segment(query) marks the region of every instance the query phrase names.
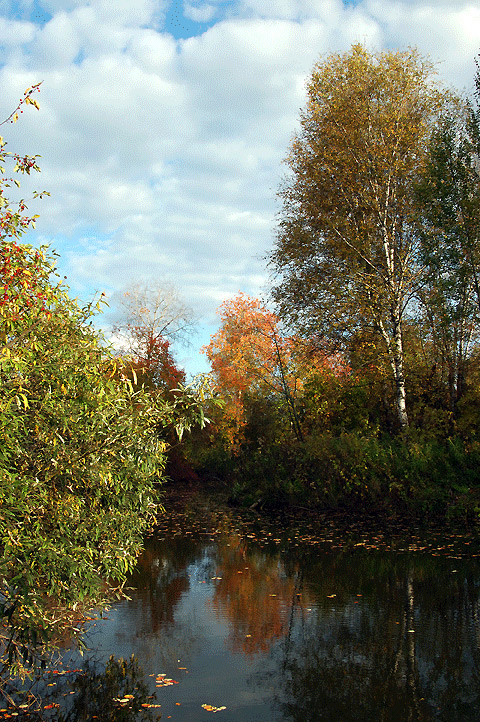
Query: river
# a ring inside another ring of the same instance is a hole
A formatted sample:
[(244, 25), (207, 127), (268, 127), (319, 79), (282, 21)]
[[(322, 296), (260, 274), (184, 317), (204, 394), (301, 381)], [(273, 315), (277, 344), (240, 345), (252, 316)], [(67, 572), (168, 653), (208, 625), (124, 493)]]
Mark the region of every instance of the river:
[[(166, 513), (150, 538), (129, 583), (129, 598), (113, 605), (105, 618), (91, 620), (85, 639), (88, 649), (83, 658), (69, 656), (65, 669), (103, 670), (110, 655), (127, 659), (134, 654), (142, 670), (136, 673), (144, 687), (123, 688), (114, 699), (123, 720), (160, 719), (175, 722), (205, 722), (214, 714), (220, 722), (404, 722), (408, 720), (458, 722), (480, 720), (480, 546), (475, 534), (405, 528), (391, 520), (378, 525), (327, 513), (312, 515), (299, 508), (287, 516), (271, 518), (225, 509), (207, 496), (186, 493), (166, 499)], [(57, 675), (49, 692), (70, 700), (69, 719), (93, 719), (85, 702), (72, 712), (73, 699), (99, 696), (100, 676), (88, 693), (76, 686), (77, 698), (63, 688)], [(136, 696), (144, 705), (128, 713)], [(96, 709), (97, 719), (115, 719)], [(101, 697), (114, 694), (105, 688)]]

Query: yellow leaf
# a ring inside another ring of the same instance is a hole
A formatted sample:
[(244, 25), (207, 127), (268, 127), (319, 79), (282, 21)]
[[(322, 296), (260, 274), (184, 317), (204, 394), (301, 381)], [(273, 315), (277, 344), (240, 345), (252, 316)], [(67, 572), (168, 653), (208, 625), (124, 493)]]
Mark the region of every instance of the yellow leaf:
[(28, 409), (29, 407), (28, 401), (26, 396), (25, 395), (25, 394), (19, 392), (18, 396), (22, 399), (24, 406), (25, 409)]

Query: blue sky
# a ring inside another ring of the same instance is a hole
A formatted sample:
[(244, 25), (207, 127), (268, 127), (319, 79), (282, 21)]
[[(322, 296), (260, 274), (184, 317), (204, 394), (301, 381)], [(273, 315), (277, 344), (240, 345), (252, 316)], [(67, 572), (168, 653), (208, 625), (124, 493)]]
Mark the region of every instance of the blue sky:
[(190, 349), (177, 348), (177, 357), (191, 374), (208, 368), (197, 350), (218, 326), (216, 309), (222, 301), (241, 291), (255, 295), (264, 295), (269, 284), (264, 259), (273, 241), (277, 206), (275, 195), (285, 169), (282, 164), (305, 97), (305, 82), (315, 61), (322, 55), (347, 49), (357, 41), (373, 49), (415, 47), (438, 63), (439, 76), (445, 83), (468, 91), (473, 85), (474, 59), (480, 49), (480, 5), (469, 0), (284, 0), (0, 0), (0, 86), (4, 118), (28, 86), (43, 80), (39, 112), (28, 108), (20, 122), (3, 130), (11, 150), (41, 154), (42, 175), (22, 188), (25, 197), (33, 189), (47, 189), (52, 196), (30, 206), (40, 217), (31, 243), (50, 243), (60, 255), (59, 266), (74, 294), (87, 301), (96, 292), (106, 291), (112, 305), (100, 322), (105, 329), (117, 319), (116, 300), (124, 288), (133, 282), (172, 283), (197, 315), (199, 332)]

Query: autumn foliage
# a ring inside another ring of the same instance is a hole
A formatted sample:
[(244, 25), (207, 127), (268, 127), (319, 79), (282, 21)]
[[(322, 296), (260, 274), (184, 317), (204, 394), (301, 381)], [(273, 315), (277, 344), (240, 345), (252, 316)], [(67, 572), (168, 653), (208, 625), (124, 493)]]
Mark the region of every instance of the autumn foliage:
[(212, 372), (219, 390), (227, 400), (225, 418), (230, 430), (231, 441), (237, 436), (246, 422), (246, 403), (256, 397), (268, 397), (284, 407), (293, 427), (300, 435), (301, 431), (297, 418), (295, 402), (301, 383), (296, 370), (296, 346), (294, 338), (282, 335), (279, 318), (258, 299), (241, 293), (235, 297), (224, 302), (219, 309), (221, 324), (219, 331), (213, 335), (210, 342), (203, 350), (211, 362)]
[(169, 340), (160, 336), (161, 337), (150, 337), (145, 339), (145, 352), (134, 357), (129, 363), (131, 370), (135, 372), (137, 383), (143, 384), (150, 389), (158, 391), (165, 395), (167, 395), (179, 386), (185, 382), (185, 373), (182, 369), (178, 368), (170, 350), (171, 345)]

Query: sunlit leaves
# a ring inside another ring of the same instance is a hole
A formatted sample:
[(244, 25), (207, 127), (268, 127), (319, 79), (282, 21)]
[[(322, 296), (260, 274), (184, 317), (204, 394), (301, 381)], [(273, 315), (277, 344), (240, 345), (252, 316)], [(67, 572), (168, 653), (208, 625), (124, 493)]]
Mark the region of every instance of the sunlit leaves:
[(405, 404), (405, 381), (403, 368), (402, 323), (419, 273), (415, 251), (415, 201), (414, 184), (425, 164), (429, 134), (444, 99), (432, 78), (432, 65), (413, 50), (373, 54), (356, 44), (349, 52), (329, 56), (314, 67), (307, 89), (308, 99), (300, 119), (300, 128), (293, 141), (287, 161), (291, 171), (280, 193), (284, 204), (280, 219), (277, 243), (271, 255), (271, 265), (278, 278), (273, 292), (281, 316), (302, 332), (324, 334), (338, 344), (347, 345), (355, 335), (367, 328), (387, 352), (397, 393), (396, 403), (399, 423), (403, 428), (408, 422)]
[[(5, 351), (1, 359), (2, 384), (0, 388), (0, 484), (2, 556), (0, 560), (2, 613), (13, 642), (9, 647), (12, 664), (16, 657), (23, 665), (32, 661), (31, 652), (63, 628), (80, 629), (67, 610), (70, 606), (97, 599), (106, 577), (121, 583), (134, 563), (141, 546), (142, 534), (156, 513), (156, 482), (164, 468), (163, 444), (156, 431), (166, 412), (143, 391), (134, 392), (128, 379), (121, 379), (110, 373), (111, 358), (99, 334), (91, 328), (92, 308), (82, 308), (69, 298), (65, 287), (50, 282), (53, 260), (46, 254), (15, 243), (2, 245), (4, 263), (0, 277), (4, 290), (3, 314), (0, 318), (0, 337)], [(47, 599), (51, 597), (66, 610), (59, 613)], [(9, 279), (21, 279), (13, 287)]]
[(259, 300), (240, 293), (238, 296), (223, 303), (220, 308), (221, 329), (212, 336), (209, 344), (204, 349), (211, 363), (213, 375), (219, 388), (227, 400), (225, 416), (227, 428), (232, 442), (240, 433), (245, 421), (244, 403), (247, 396), (261, 395), (281, 400), (296, 432), (300, 437), (301, 431), (296, 412), (295, 399), (301, 383), (295, 368), (296, 345), (293, 338), (282, 335), (278, 317)]
[(202, 704), (202, 708), (206, 710), (207, 711), (215, 713), (226, 709), (226, 706), (215, 707), (215, 706), (208, 704)]
[[(6, 175), (12, 163), (11, 173), (16, 174), (25, 174), (30, 175), (32, 171), (40, 171), (37, 161), (39, 156), (21, 156), (17, 153), (6, 150), (7, 142), (0, 136), (0, 241), (10, 238), (20, 238), (27, 229), (35, 226), (36, 215), (30, 216), (26, 213), (27, 205), (25, 199), (15, 200), (9, 198), (9, 190), (13, 182), (16, 187), (20, 186), (19, 181), (11, 176)], [(38, 110), (39, 106), (33, 95), (40, 91), (41, 82), (31, 87), (26, 89), (23, 96), (19, 101), (14, 111), (4, 120), (0, 124), (16, 123), (19, 119), (19, 114), (23, 114), (23, 106), (31, 105)], [(49, 194), (45, 191), (39, 192), (34, 192), (33, 197), (41, 197)]]
[(172, 686), (178, 684), (178, 681), (172, 679), (167, 677), (166, 674), (162, 673), (156, 676), (155, 683), (156, 687), (165, 687)]

